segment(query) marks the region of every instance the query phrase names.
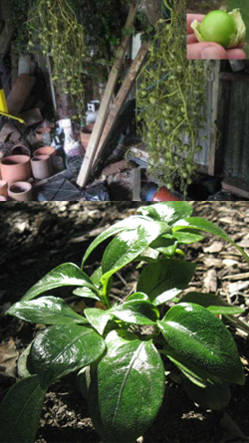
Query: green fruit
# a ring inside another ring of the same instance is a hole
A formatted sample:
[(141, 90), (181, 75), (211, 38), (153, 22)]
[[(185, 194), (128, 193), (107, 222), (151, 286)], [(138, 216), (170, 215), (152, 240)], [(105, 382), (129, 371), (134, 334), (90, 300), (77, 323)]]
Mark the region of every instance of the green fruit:
[(217, 10), (211, 12), (206, 15), (200, 25), (200, 32), (202, 36), (205, 41), (210, 41), (218, 43), (225, 47), (229, 46), (230, 39), (232, 35), (236, 33), (236, 25), (234, 21), (233, 17), (226, 12), (221, 10)]
[(209, 12), (204, 18), (201, 23), (195, 20), (191, 23), (191, 27), (193, 30), (198, 41), (203, 42), (209, 41), (218, 43), (226, 48), (236, 47), (237, 46), (245, 41), (246, 31), (246, 27), (238, 8), (228, 13), (228, 12), (221, 10), (217, 10)]

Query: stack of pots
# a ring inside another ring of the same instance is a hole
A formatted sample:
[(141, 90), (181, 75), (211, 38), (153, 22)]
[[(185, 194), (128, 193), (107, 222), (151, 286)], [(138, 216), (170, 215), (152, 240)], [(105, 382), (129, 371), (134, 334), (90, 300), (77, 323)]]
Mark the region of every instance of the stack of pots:
[[(20, 155), (11, 155), (4, 157), (1, 161), (1, 173), (2, 181), (6, 182), (8, 186), (8, 196), (13, 199), (19, 201), (27, 201), (32, 200), (32, 186), (28, 181), (31, 176), (31, 167), (30, 156), (26, 155), (18, 154)], [(18, 182), (18, 185), (15, 184)]]
[(1, 159), (0, 168), (1, 175), (0, 186), (0, 201), (6, 201), (9, 197), (14, 200), (21, 201), (28, 201), (32, 200), (32, 186), (29, 182), (29, 180), (32, 176), (36, 179), (39, 180), (50, 177), (53, 169), (52, 164), (52, 158), (55, 154), (55, 148), (48, 146), (41, 147), (34, 152), (31, 160), (29, 147), (21, 144), (14, 146), (11, 150), (11, 154)]

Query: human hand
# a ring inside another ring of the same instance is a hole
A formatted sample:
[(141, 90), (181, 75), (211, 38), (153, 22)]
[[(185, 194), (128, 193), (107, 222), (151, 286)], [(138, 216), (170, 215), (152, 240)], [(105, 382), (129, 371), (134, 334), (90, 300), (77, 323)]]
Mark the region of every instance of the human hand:
[(227, 50), (220, 45), (214, 42), (198, 42), (196, 38), (190, 25), (196, 19), (201, 22), (205, 16), (201, 14), (187, 14), (186, 25), (187, 23), (187, 58), (190, 59), (246, 59), (246, 53), (240, 48), (229, 49)]

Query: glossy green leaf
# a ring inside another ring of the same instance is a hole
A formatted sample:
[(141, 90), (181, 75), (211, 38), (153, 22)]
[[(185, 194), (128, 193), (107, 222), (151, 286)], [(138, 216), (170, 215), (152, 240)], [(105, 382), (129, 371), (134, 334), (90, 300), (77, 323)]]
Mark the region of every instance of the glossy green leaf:
[(142, 226), (147, 220), (147, 223), (151, 221), (148, 217), (141, 216), (139, 215), (135, 215), (127, 218), (116, 223), (97, 236), (87, 249), (83, 257), (81, 266), (82, 268), (84, 264), (87, 259), (94, 249), (100, 244), (112, 236), (113, 236), (123, 231), (135, 230), (140, 226)]
[(96, 308), (87, 308), (83, 311), (86, 317), (90, 324), (94, 327), (100, 335), (102, 335), (109, 320), (111, 320), (113, 317), (109, 310), (107, 311)]
[(38, 296), (39, 294), (47, 292), (52, 289), (59, 287), (66, 286), (85, 286), (89, 287), (94, 290), (94, 286), (90, 279), (88, 275), (83, 272), (78, 266), (72, 263), (65, 263), (53, 269), (28, 290), (22, 298), (22, 300), (30, 300)]
[(205, 308), (199, 305), (192, 303), (180, 303), (170, 309), (166, 314), (162, 321), (158, 321), (158, 325), (166, 341), (166, 353), (171, 360), (182, 370), (181, 365), (183, 365), (201, 379), (205, 382), (212, 381), (218, 383), (224, 383), (222, 382), (244, 384), (244, 376), (237, 348), (232, 336), (223, 323)]
[(165, 224), (149, 220), (143, 219), (143, 222), (135, 229), (119, 233), (108, 245), (104, 253), (102, 261), (102, 270), (103, 274), (101, 278), (102, 282), (109, 280), (110, 276), (123, 267), (138, 257), (142, 252), (146, 250), (152, 241), (165, 231)]
[(102, 273), (102, 267), (100, 266), (92, 273), (91, 277), (90, 275), (91, 280), (96, 287), (99, 287), (100, 285), (100, 280)]
[(34, 443), (36, 434), (39, 426), (40, 415), (47, 388), (42, 388), (40, 385), (38, 376), (34, 375), (35, 376), (28, 377), (14, 384), (3, 399), (0, 405), (0, 439), (1, 443)]
[(39, 298), (35, 300), (21, 301), (14, 304), (6, 313), (16, 317), (23, 320), (33, 323), (50, 324), (64, 324), (68, 322), (81, 323), (88, 323), (83, 317), (72, 310), (63, 299), (57, 297), (49, 296), (45, 296)]
[(172, 299), (186, 288), (194, 274), (196, 264), (190, 262), (186, 262), (182, 260), (167, 259), (163, 259), (157, 262), (149, 264), (144, 267), (141, 273), (138, 281), (137, 290), (148, 294), (154, 305), (159, 305), (167, 301)]
[(125, 302), (120, 305), (116, 307), (111, 308), (110, 311), (114, 316), (128, 323), (133, 323), (139, 325), (152, 325), (156, 322), (160, 315), (159, 312), (151, 302), (146, 294), (140, 293), (136, 293), (131, 295)]
[(179, 243), (186, 244), (190, 244), (192, 243), (201, 241), (204, 237), (200, 234), (187, 229), (183, 231), (178, 231), (174, 232), (174, 237)]
[(72, 293), (77, 296), (84, 298), (94, 299), (95, 300), (99, 301), (100, 299), (100, 297), (90, 288), (83, 286), (85, 287), (80, 287), (73, 290)]
[(98, 359), (105, 349), (105, 343), (99, 334), (89, 327), (73, 324), (69, 324), (65, 327), (61, 326), (53, 326), (41, 332), (35, 339), (32, 345), (28, 360), (28, 370), (32, 373), (39, 374), (42, 384), (51, 383), (75, 370), (88, 365)]
[(221, 298), (214, 294), (206, 293), (191, 292), (181, 297), (180, 302), (185, 302), (196, 303), (202, 306), (207, 308), (208, 310), (214, 314), (228, 315), (229, 314), (234, 315), (239, 314), (245, 311), (246, 309), (235, 306), (230, 305), (223, 301)]
[(160, 202), (162, 203), (157, 203), (139, 208), (137, 212), (139, 214), (150, 217), (155, 220), (160, 221), (166, 222), (170, 225), (180, 219), (191, 216), (193, 210), (191, 205), (186, 202)]
[(202, 218), (196, 217), (188, 217), (190, 218), (186, 218), (183, 220), (178, 220), (175, 224), (173, 228), (173, 232), (180, 230), (192, 228), (190, 229), (196, 229), (204, 231), (220, 237), (221, 238), (229, 242), (236, 248), (240, 251), (240, 252), (247, 262), (249, 265), (249, 257), (242, 247), (239, 246), (234, 242), (232, 240), (223, 230), (216, 225), (209, 221)]
[(219, 410), (225, 408), (228, 404), (231, 398), (231, 393), (229, 385), (225, 384), (208, 384), (206, 388), (201, 388), (195, 385), (186, 379), (183, 384), (183, 387), (190, 399), (199, 404), (203, 408), (208, 409)]
[(166, 256), (172, 256), (175, 254), (178, 243), (175, 238), (171, 235), (165, 236), (167, 235), (162, 235), (154, 241), (152, 243), (150, 248), (154, 248), (159, 252)]
[(140, 341), (134, 336), (123, 331), (113, 331), (106, 337), (107, 347), (107, 352), (93, 372), (89, 395), (89, 402), (90, 414), (93, 419), (96, 428), (102, 440), (115, 443), (127, 443), (133, 441), (145, 432), (156, 416), (162, 402), (164, 394), (164, 369), (161, 357), (151, 341)]
[(245, 310), (245, 308), (241, 308), (237, 306), (210, 306), (206, 308), (211, 312), (216, 315), (237, 315), (243, 313)]

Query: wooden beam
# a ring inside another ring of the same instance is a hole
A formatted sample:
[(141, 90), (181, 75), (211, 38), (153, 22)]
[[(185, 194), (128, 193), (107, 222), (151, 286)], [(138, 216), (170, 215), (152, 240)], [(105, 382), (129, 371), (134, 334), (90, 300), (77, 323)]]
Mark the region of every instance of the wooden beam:
[(218, 115), (218, 107), (219, 85), (220, 60), (216, 60), (213, 66), (213, 77), (211, 85), (211, 105), (210, 138), (209, 149), (208, 170), (208, 174), (214, 177), (215, 173), (215, 164), (216, 154), (217, 132), (217, 126), (216, 126)]
[(99, 157), (99, 155), (104, 146), (115, 123), (117, 119), (121, 109), (124, 103), (127, 98), (130, 91), (139, 72), (141, 68), (149, 48), (149, 42), (145, 42), (141, 47), (137, 55), (133, 61), (131, 66), (121, 86), (111, 110), (107, 118), (98, 147), (97, 148), (94, 160), (93, 168), (95, 167)]
[(117, 82), (119, 73), (121, 68), (125, 53), (127, 49), (130, 37), (129, 29), (133, 25), (137, 11), (137, 2), (133, 0), (130, 6), (129, 12), (124, 29), (125, 33), (120, 46), (117, 51), (114, 63), (111, 71), (109, 77), (101, 103), (97, 118), (87, 149), (84, 160), (77, 179), (77, 183), (80, 187), (84, 187), (87, 183), (90, 174), (96, 151), (106, 119), (109, 109), (109, 107), (114, 89)]

